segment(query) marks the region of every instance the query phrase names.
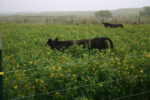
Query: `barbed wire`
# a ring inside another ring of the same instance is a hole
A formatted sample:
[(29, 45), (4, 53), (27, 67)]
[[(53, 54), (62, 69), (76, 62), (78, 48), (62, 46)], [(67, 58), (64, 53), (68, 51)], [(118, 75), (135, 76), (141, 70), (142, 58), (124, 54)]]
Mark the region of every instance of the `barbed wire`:
[[(89, 60), (86, 60), (86, 62), (75, 63), (73, 64), (69, 64), (57, 65), (57, 67), (60, 66), (58, 67), (63, 66), (73, 66), (77, 64), (84, 64), (94, 62), (101, 61), (99, 60), (95, 59), (97, 60), (91, 60), (93, 61)], [(38, 96), (46, 94), (54, 93), (58, 91), (60, 92), (63, 91), (70, 89), (75, 89), (73, 88), (75, 87), (71, 88), (59, 90), (49, 92), (37, 94), (38, 95), (32, 95), (34, 96)], [(49, 65), (48, 67), (36, 68), (30, 69), (26, 69), (27, 72), (29, 70), (33, 70), (36, 69), (34, 70), (39, 69), (45, 69), (50, 67)], [(7, 72), (7, 74), (21, 71), (25, 71), (25, 69), (23, 70), (18, 70), (5, 72), (6, 74)], [(92, 85), (86, 85), (82, 86), (77, 86), (78, 88), (90, 86), (94, 86)], [(113, 60), (111, 59), (107, 60), (102, 60), (104, 61), (108, 61), (106, 62)], [(141, 57), (146, 55), (139, 55), (138, 57)], [(111, 82), (115, 82), (116, 80), (112, 80), (113, 81), (108, 81)], [(129, 56), (132, 57), (136, 58), (137, 56)], [(31, 96), (25, 96), (28, 98), (29, 97), (33, 97)], [(24, 98), (26, 97), (22, 97), (22, 99)], [(121, 80), (117, 80), (118, 81), (119, 81)], [(120, 61), (120, 58), (119, 59)], [(51, 64), (51, 66), (52, 66), (52, 65)], [(103, 82), (102, 81), (102, 83), (103, 83)], [(106, 83), (106, 82), (105, 81), (105, 83)], [(15, 100), (15, 99), (14, 98), (14, 100)], [(16, 100), (17, 100), (17, 99), (16, 98)]]
[[(67, 72), (65, 70), (61, 70), (59, 71), (53, 71), (55, 72), (51, 71), (48, 71), (48, 75), (49, 74), (52, 72), (56, 74), (54, 75), (58, 75), (62, 73), (63, 72)], [(84, 63), (86, 62), (82, 63), (84, 62), (80, 63), (76, 63), (71, 66), (73, 66), (77, 64), (83, 64), (83, 65), (94, 62), (98, 62), (94, 60), (93, 61), (86, 63), (88, 62)], [(86, 76), (93, 77), (97, 74), (90, 74)], [(24, 79), (20, 79), (22, 80), (15, 80), (13, 81), (18, 81), (21, 82), (26, 80)], [(101, 68), (105, 68), (107, 66), (103, 66), (101, 63)], [(121, 69), (119, 67), (116, 69), (114, 69), (119, 71)], [(30, 81), (35, 81), (35, 79), (30, 80), (32, 79), (27, 80)], [(42, 78), (36, 78), (36, 80), (40, 80)], [(144, 68), (141, 70), (146, 70)], [(67, 65), (63, 65), (61, 66), (65, 66)], [(90, 67), (88, 64), (87, 68), (89, 66)], [(106, 62), (105, 59), (104, 61)], [(59, 64), (58, 66), (60, 67)], [(107, 61), (108, 63), (108, 60)], [(71, 64), (70, 63), (70, 65), (71, 65)], [(138, 65), (138, 64), (137, 63), (137, 65)]]
[[(62, 73), (63, 72), (67, 72), (64, 70), (60, 70), (62, 71), (57, 71), (56, 70), (55, 75), (58, 75)], [(97, 74), (90, 74), (86, 76), (88, 77), (92, 78), (90, 79), (95, 78), (93, 77)], [(42, 78), (38, 78), (34, 79), (30, 79), (27, 81), (33, 81), (40, 80)], [(20, 79), (22, 80), (12, 80), (14, 81), (24, 82), (23, 81), (25, 82), (25, 79)], [(121, 69), (118, 67), (114, 70), (119, 71)], [(105, 68), (107, 66), (103, 66), (102, 64), (101, 68)], [(146, 70), (146, 68), (142, 68), (142, 70)], [(86, 67), (91, 67), (89, 65)], [(49, 74), (52, 72), (48, 73)], [(83, 63), (82, 62), (82, 64), (83, 64)]]
[[(95, 77), (95, 75), (91, 75), (86, 77), (88, 77), (88, 80), (93, 79)], [(36, 80), (40, 81), (40, 78), (33, 79), (28, 81), (36, 81)], [(11, 83), (7, 85), (7, 88), (11, 88), (12, 87), (12, 83)], [(25, 82), (24, 80), (19, 80), (19, 82)], [(45, 83), (46, 81), (44, 80)], [(16, 82), (16, 80), (14, 80)], [(8, 85), (10, 85), (9, 87)], [(20, 83), (19, 83), (20, 84)], [(10, 85), (11, 84), (11, 85)]]
[[(46, 69), (52, 67), (53, 65), (50, 66), (38, 68), (34, 68), (26, 69), (17, 70), (7, 71), (3, 73), (6, 74), (7, 74), (23, 71), (21, 72), (35, 70)], [(83, 64), (83, 62), (78, 63), (70, 64), (71, 63), (60, 65), (56, 65), (56, 67), (69, 66), (73, 66), (79, 64)], [(84, 63), (86, 63), (97, 62), (94, 60), (90, 61), (88, 58)], [(138, 57), (142, 57), (147, 55), (139, 55)], [(113, 59), (105, 60), (101, 59), (104, 61), (109, 61), (110, 60), (111, 61)], [(131, 57), (135, 58), (138, 56), (128, 56)], [(123, 58), (119, 57), (121, 58), (117, 57), (121, 60), (121, 59), (125, 59)]]
[[(86, 87), (94, 86), (99, 85), (99, 83), (105, 84), (109, 84), (110, 83), (119, 81), (128, 80), (135, 78), (135, 77), (133, 76), (129, 77), (131, 78), (118, 79), (104, 82), (100, 82), (96, 84), (91, 85), (91, 84), (81, 86), (77, 86), (65, 89), (57, 90), (52, 91), (48, 92), (41, 93), (34, 95), (26, 96), (18, 98), (12, 99), (10, 100), (17, 100), (29, 98), (39, 96), (44, 95), (48, 94), (47, 95), (52, 93), (61, 92), (63, 91), (76, 89)], [(136, 78), (139, 77), (150, 76), (150, 74), (143, 74), (145, 75), (140, 75), (136, 77)], [(118, 100), (116, 99), (120, 100), (118, 98), (113, 100)], [(123, 97), (122, 96), (122, 98), (123, 98)], [(124, 96), (124, 98), (125, 98), (125, 97)]]
[[(4, 72), (6, 74), (8, 74), (22, 71), (22, 72), (26, 71), (37, 70), (42, 69), (46, 69), (52, 67), (53, 65), (50, 66), (38, 68), (34, 68), (26, 69), (16, 70)], [(73, 66), (77, 64), (82, 64), (84, 62), (80, 62), (80, 63), (69, 64), (71, 63), (60, 65), (55, 65), (56, 67), (69, 66)], [(90, 62), (88, 60), (85, 62)], [(95, 60), (91, 61), (91, 62), (95, 62), (93, 61)]]
[(121, 97), (114, 99), (111, 100), (119, 100), (131, 97), (140, 95), (150, 93), (150, 91), (145, 91), (141, 92), (129, 95)]

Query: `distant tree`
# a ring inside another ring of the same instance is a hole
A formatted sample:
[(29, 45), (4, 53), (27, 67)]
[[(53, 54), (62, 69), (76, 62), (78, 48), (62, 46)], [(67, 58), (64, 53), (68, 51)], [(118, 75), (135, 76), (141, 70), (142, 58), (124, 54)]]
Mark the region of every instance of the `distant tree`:
[(112, 13), (110, 11), (106, 10), (101, 10), (95, 13), (95, 17), (111, 17)]
[(143, 10), (139, 12), (139, 15), (142, 16), (150, 16), (150, 7), (143, 7)]

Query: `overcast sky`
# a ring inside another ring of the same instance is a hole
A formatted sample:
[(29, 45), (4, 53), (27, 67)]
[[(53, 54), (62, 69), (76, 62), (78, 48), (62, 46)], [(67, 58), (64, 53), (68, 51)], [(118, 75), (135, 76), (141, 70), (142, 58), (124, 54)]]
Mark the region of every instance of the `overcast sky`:
[(122, 8), (134, 8), (146, 6), (150, 6), (150, 0), (0, 0), (0, 13), (7, 13), (24, 12), (31, 12), (48, 11), (74, 11), (85, 10), (83, 11), (92, 10), (104, 10), (109, 9), (107, 10)]

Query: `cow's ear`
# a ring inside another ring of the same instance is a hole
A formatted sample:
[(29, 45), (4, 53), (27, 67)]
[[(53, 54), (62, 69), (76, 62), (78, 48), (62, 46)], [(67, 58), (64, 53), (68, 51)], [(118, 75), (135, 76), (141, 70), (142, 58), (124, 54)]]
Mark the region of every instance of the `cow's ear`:
[(50, 39), (47, 41), (50, 43), (53, 41)]
[(58, 41), (58, 37), (54, 40), (57, 41)]

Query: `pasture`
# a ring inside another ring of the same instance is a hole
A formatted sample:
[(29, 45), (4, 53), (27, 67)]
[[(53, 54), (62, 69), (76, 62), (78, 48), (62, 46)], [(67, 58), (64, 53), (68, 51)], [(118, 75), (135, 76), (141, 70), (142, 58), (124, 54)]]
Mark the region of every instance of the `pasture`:
[[(4, 100), (15, 100), (23, 98), (26, 100), (110, 100), (150, 90), (150, 25), (146, 24), (135, 25), (125, 24), (123, 29), (121, 28), (106, 28), (101, 24), (94, 25), (88, 24), (73, 25), (55, 24), (44, 25), (44, 24), (36, 25), (38, 24), (20, 24), (0, 23), (0, 30), (2, 33), (2, 54), (3, 60), (2, 64), (4, 72)], [(72, 40), (89, 39), (97, 37), (108, 37), (112, 40), (114, 44), (114, 48), (113, 53), (109, 48), (106, 53), (100, 52), (97, 49), (89, 50), (80, 46), (75, 45), (64, 51), (64, 53), (56, 50), (51, 50), (49, 46), (45, 46), (45, 44), (49, 38), (54, 39), (57, 37), (61, 40)], [(125, 100), (147, 100), (150, 98), (150, 94), (147, 93), (139, 95), (122, 99)]]

